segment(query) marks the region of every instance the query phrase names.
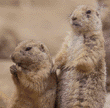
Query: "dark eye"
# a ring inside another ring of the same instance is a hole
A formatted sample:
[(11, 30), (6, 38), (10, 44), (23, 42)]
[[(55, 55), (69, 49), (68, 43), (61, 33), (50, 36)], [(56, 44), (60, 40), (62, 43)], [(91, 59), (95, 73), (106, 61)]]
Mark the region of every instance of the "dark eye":
[(28, 51), (32, 49), (32, 47), (28, 47), (24, 50), (27, 51)]
[(43, 52), (45, 52), (44, 46), (41, 44), (39, 49)]
[(89, 10), (85, 12), (87, 13), (85, 14), (91, 14), (91, 10)]
[(78, 19), (75, 17), (72, 18), (73, 21)]

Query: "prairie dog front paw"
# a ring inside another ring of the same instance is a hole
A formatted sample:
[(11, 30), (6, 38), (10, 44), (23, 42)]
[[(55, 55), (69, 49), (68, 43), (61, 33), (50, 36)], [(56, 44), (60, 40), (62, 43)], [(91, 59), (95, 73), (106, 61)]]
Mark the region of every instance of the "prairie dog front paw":
[(10, 70), (11, 74), (15, 74), (17, 71), (16, 65), (12, 65), (10, 68)]
[(92, 72), (94, 68), (94, 64), (92, 60), (88, 58), (87, 60), (83, 59), (79, 60), (77, 64), (76, 65), (76, 70), (83, 73), (87, 73)]

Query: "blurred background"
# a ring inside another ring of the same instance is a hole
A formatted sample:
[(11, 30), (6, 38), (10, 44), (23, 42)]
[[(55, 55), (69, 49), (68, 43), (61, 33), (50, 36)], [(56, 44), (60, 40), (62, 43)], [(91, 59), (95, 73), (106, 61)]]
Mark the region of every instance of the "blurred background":
[[(95, 8), (99, 8), (101, 13), (103, 25), (103, 29), (105, 40), (106, 57), (107, 67), (107, 90), (109, 93), (110, 89), (110, 19), (110, 0), (0, 0), (0, 108), (6, 108), (6, 106), (8, 102), (13, 94), (15, 90), (15, 87), (11, 78), (11, 73), (10, 75), (9, 67), (13, 64), (11, 60), (10, 59), (10, 55), (14, 50), (18, 43), (22, 41), (22, 40), (31, 39), (39, 40), (46, 44), (49, 49), (52, 56), (53, 58), (59, 50), (63, 41), (64, 37), (69, 33), (67, 32), (71, 30), (69, 23), (69, 16), (76, 7), (76, 6), (81, 5), (91, 5), (95, 7)], [(107, 102), (110, 103), (110, 100), (108, 96), (107, 98)], [(100, 7), (97, 6), (99, 5)]]

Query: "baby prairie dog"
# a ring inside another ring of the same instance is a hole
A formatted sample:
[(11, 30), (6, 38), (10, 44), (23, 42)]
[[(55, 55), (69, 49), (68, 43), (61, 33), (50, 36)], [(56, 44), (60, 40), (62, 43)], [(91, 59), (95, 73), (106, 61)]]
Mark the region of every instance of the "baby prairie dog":
[(38, 41), (31, 40), (27, 40), (22, 42), (16, 47), (14, 52), (12, 53), (11, 57), (13, 61), (16, 65), (12, 65), (10, 68), (11, 74), (12, 74), (12, 78), (16, 87), (16, 93), (10, 104), (10, 108), (54, 108), (55, 101), (56, 95), (56, 74), (51, 72), (52, 65), (53, 65), (52, 61), (48, 48), (42, 43)]
[(105, 102), (106, 86), (106, 67), (105, 58), (104, 41), (102, 29), (102, 25), (100, 15), (98, 11), (92, 7), (88, 6), (81, 5), (76, 8), (72, 14), (70, 18), (70, 22), (72, 30), (72, 32), (66, 37), (64, 42), (60, 51), (56, 56), (53, 70), (56, 70), (57, 68), (61, 69), (61, 72), (58, 77), (58, 84), (57, 95), (56, 108), (103, 108)]

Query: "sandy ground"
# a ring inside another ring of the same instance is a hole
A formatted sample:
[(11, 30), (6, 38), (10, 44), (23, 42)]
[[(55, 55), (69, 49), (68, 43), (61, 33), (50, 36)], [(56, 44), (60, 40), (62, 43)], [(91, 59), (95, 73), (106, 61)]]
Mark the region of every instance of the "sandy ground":
[(12, 64), (12, 62), (8, 60), (0, 60), (0, 99), (1, 97), (0, 102), (0, 108), (2, 108), (3, 105), (4, 107), (5, 108), (4, 102), (5, 103), (7, 104), (11, 97), (15, 89), (14, 84), (11, 78), (11, 74), (10, 73), (9, 68)]
[(13, 63), (11, 61), (7, 60), (0, 60), (0, 70), (1, 68), (0, 75), (0, 91), (4, 91), (2, 92), (5, 93), (8, 97), (12, 97), (11, 96), (14, 90), (14, 86), (13, 82), (11, 78), (11, 75), (9, 69), (11, 68), (9, 68)]

